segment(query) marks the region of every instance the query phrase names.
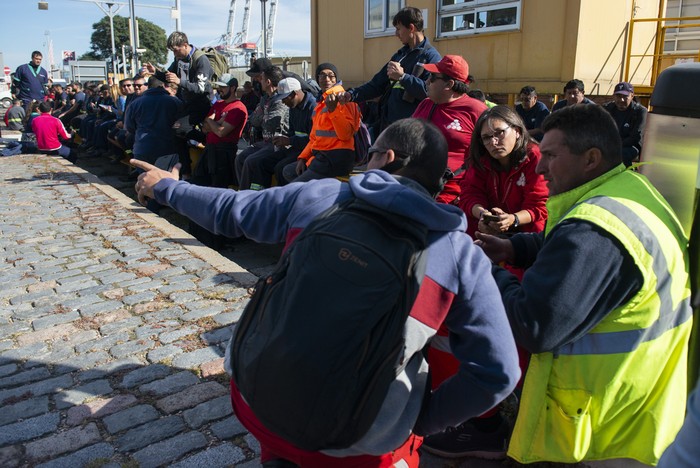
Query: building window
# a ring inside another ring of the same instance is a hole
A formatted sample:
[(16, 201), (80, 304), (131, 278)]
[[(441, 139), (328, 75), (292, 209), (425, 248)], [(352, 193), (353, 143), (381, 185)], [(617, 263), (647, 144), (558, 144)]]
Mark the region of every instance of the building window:
[(438, 37), (445, 37), (492, 32), (517, 30), (520, 26), (521, 0), (516, 1), (508, 0), (438, 0)]
[(393, 35), (395, 31), (392, 21), (395, 15), (404, 5), (404, 0), (365, 0), (365, 37), (372, 37)]
[[(664, 43), (664, 51), (673, 54), (680, 54), (678, 55), (691, 54), (696, 55), (700, 49), (700, 28), (696, 27), (686, 27), (684, 28), (671, 28), (667, 29)], [(668, 0), (667, 4), (666, 15), (667, 18), (675, 18), (696, 17), (700, 16), (700, 1), (696, 0)], [(676, 24), (699, 24), (700, 20), (684, 20), (686, 21), (666, 22), (667, 27)]]

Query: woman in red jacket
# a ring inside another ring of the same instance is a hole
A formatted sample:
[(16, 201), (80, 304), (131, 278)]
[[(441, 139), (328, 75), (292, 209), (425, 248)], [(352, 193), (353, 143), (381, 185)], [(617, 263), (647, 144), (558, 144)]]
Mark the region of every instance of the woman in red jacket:
[(507, 234), (517, 232), (540, 232), (544, 227), (547, 215), (546, 204), (548, 189), (542, 175), (535, 173), (536, 166), (541, 156), (538, 145), (529, 135), (522, 120), (515, 111), (505, 106), (496, 106), (484, 112), (476, 122), (472, 137), (465, 176), (462, 181), (460, 201), (460, 206), (467, 216), (468, 222), (468, 234), (473, 237), (476, 230), (490, 234)]
[[(535, 170), (541, 156), (536, 142), (529, 136), (523, 122), (516, 112), (506, 106), (496, 106), (483, 112), (476, 122), (472, 133), (466, 171), (460, 184), (461, 192), (459, 205), (468, 218), (467, 233), (473, 237), (476, 230), (490, 234), (507, 235), (516, 232), (538, 232), (544, 229), (547, 213), (545, 205), (548, 193), (546, 182)], [(426, 437), (423, 446), (425, 451), (445, 457), (474, 456), (484, 458), (504, 458), (510, 430), (507, 422), (497, 407), (478, 418), (474, 418), (444, 432)], [(449, 346), (449, 333), (443, 325), (438, 331), (432, 342), (428, 352), (432, 386), (433, 390), (457, 372), (459, 363), (451, 353)], [(521, 368), (524, 372), (527, 367), (528, 355), (518, 347)], [(525, 270), (506, 265), (509, 270), (521, 279)]]

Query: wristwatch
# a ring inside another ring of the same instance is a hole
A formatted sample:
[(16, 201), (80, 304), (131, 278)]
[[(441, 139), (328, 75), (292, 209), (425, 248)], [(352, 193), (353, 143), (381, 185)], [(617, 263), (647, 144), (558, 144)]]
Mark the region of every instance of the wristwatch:
[(514, 221), (512, 225), (511, 224), (511, 228), (515, 228), (519, 227), (520, 223), (518, 216), (516, 213), (513, 213), (514, 219)]

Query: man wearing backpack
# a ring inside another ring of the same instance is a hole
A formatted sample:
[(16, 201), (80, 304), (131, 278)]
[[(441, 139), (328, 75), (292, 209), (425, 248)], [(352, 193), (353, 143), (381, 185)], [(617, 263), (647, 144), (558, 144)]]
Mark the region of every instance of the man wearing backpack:
[(174, 83), (178, 85), (177, 97), (185, 103), (184, 115), (188, 119), (180, 119), (176, 142), (184, 174), (190, 174), (189, 148), (186, 142), (188, 138), (187, 134), (197, 125), (201, 123), (209, 114), (213, 93), (211, 80), (214, 70), (207, 56), (189, 42), (186, 33), (177, 31), (170, 34), (167, 40), (167, 48), (173, 52), (175, 59), (167, 70), (159, 70), (149, 63), (144, 64), (143, 69), (165, 83)]
[[(178, 179), (178, 171), (166, 172), (138, 160), (132, 163), (147, 172), (140, 176), (135, 188), (142, 204), (151, 198), (168, 205), (213, 232), (231, 236), (244, 235), (261, 243), (287, 242), (290, 259), (309, 238), (309, 232), (320, 236), (315, 224), (346, 213), (343, 208), (318, 216), (337, 204), (354, 203), (387, 218), (402, 219), (407, 229), (423, 229), (426, 248), (421, 254), (423, 269), (410, 283), (420, 282), (418, 291), (405, 306), (408, 317), (400, 321), (398, 354), (385, 360), (392, 372), (388, 386), (378, 398), (374, 393), (364, 407), (349, 408), (360, 419), (370, 416), (368, 427), (345, 445), (326, 441), (325, 433), (308, 443), (319, 447), (305, 450), (283, 438), (271, 425), (298, 427), (301, 433), (317, 423), (335, 424), (342, 412), (323, 407), (314, 412), (295, 414), (295, 405), (261, 422), (258, 398), (266, 393), (247, 394), (237, 386), (246, 379), (231, 380), (232, 400), (237, 417), (261, 443), (262, 466), (418, 466), (418, 449), (424, 436), (478, 415), (499, 403), (512, 391), (520, 374), (514, 342), (490, 269), (490, 263), (465, 234), (466, 218), (455, 206), (435, 203), (434, 198), (441, 191), (447, 166), (447, 146), (443, 135), (431, 124), (419, 119), (406, 119), (394, 123), (375, 141), (366, 173), (352, 178), (347, 184), (331, 178), (259, 191), (235, 191), (193, 186)], [(342, 269), (357, 266), (353, 278), (327, 275), (314, 294), (311, 305), (301, 310), (332, 320), (341, 312), (380, 309), (379, 301), (357, 299), (367, 291), (376, 290), (379, 286), (361, 272), (372, 268), (357, 251), (342, 248), (326, 250), (301, 263), (302, 267), (326, 262)], [(335, 374), (323, 368), (306, 374), (307, 362), (300, 361), (294, 366), (261, 373), (254, 383), (272, 382), (276, 398), (321, 396), (324, 401), (337, 390), (331, 381), (328, 393), (310, 381), (319, 374), (344, 381), (353, 375)], [(443, 323), (450, 329), (450, 348), (461, 364), (457, 374), (430, 393), (428, 370), (422, 351)], [(346, 337), (367, 324), (362, 320), (352, 327), (325, 328), (313, 321), (292, 320), (289, 325), (302, 323), (350, 351), (347, 360), (366, 354), (349, 347)], [(276, 338), (293, 337), (287, 344), (297, 348), (305, 344), (321, 360), (329, 351), (318, 344), (284, 333)], [(244, 372), (243, 366), (232, 370), (231, 363), (248, 356), (228, 350), (227, 369), (234, 374)], [(276, 353), (285, 358), (284, 343), (270, 340), (280, 345)], [(263, 280), (263, 284), (280, 279), (272, 276)], [(336, 282), (330, 290), (323, 289), (328, 282)], [(347, 228), (353, 223), (337, 223)]]

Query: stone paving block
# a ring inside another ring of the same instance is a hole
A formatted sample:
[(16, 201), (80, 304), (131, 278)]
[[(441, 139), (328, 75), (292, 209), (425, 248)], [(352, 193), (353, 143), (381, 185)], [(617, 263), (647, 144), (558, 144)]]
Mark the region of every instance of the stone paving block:
[(44, 317), (37, 319), (32, 321), (32, 325), (35, 330), (40, 330), (55, 326), (56, 325), (65, 324), (71, 322), (80, 318), (80, 314), (76, 311), (71, 311), (64, 313), (57, 313)]
[(95, 423), (91, 423), (83, 427), (76, 427), (48, 437), (28, 443), (25, 447), (25, 452), (28, 457), (33, 460), (38, 460), (52, 457), (77, 450), (93, 443), (100, 441), (100, 436), (99, 431)]
[(88, 369), (112, 360), (112, 357), (107, 353), (103, 351), (96, 351), (94, 352), (89, 352), (76, 356), (72, 356), (68, 359), (54, 362), (53, 370), (54, 374), (59, 374), (73, 372), (77, 370), (83, 370)]
[[(180, 302), (173, 297), (173, 293), (180, 293), (183, 291), (193, 290), (197, 288), (197, 286), (194, 282), (187, 280), (168, 284), (159, 287), (158, 290), (161, 294), (170, 295), (170, 298), (177, 302)], [(192, 300), (198, 300), (202, 298), (198, 295), (196, 293), (192, 293)]]
[(207, 446), (207, 441), (204, 435), (198, 432), (188, 432), (158, 443), (152, 445), (134, 453), (133, 457), (139, 462), (141, 468), (149, 468), (159, 466), (173, 461), (193, 450)]
[(169, 294), (169, 298), (176, 303), (184, 303), (200, 301), (203, 299), (196, 291), (186, 291), (184, 292), (173, 292)]
[[(82, 449), (72, 454), (57, 458), (48, 462), (37, 465), (36, 468), (68, 468), (93, 466), (89, 463), (96, 460), (106, 460), (112, 458), (115, 449), (108, 443), (99, 443)], [(107, 468), (108, 465), (100, 464), (100, 468)], [(122, 466), (117, 464), (117, 467)], [(96, 467), (99, 465), (93, 465)]]
[(157, 364), (150, 365), (139, 368), (125, 375), (121, 382), (120, 387), (125, 388), (132, 388), (156, 380), (166, 378), (173, 370), (168, 366)]
[(157, 363), (166, 360), (170, 359), (175, 356), (183, 353), (182, 349), (174, 345), (168, 345), (155, 348), (147, 353), (147, 358), (149, 362), (153, 363)]
[(10, 375), (17, 371), (17, 367), (18, 368), (16, 364), (7, 364), (0, 366), (0, 377), (4, 377), (5, 376)]
[(174, 320), (169, 320), (157, 322), (153, 322), (144, 317), (147, 322), (146, 325), (141, 326), (134, 330), (137, 339), (146, 338), (157, 339), (160, 341), (159, 335), (166, 332), (179, 328), (182, 324), (178, 321)]
[(135, 355), (127, 358), (113, 361), (103, 364), (95, 368), (80, 373), (79, 378), (80, 381), (85, 381), (103, 378), (118, 372), (124, 372), (144, 365), (143, 359)]
[(64, 286), (71, 283), (80, 282), (88, 282), (93, 280), (93, 276), (89, 274), (85, 274), (79, 271), (77, 275), (59, 279), (57, 281), (59, 285)]
[(64, 285), (58, 286), (55, 289), (57, 293), (75, 292), (84, 291), (92, 291), (99, 290), (100, 283), (94, 280), (90, 280), (88, 281), (75, 281), (68, 283)]
[(28, 293), (20, 294), (10, 298), (9, 302), (13, 305), (16, 305), (24, 303), (33, 303), (39, 299), (49, 296), (52, 296), (56, 293), (51, 289), (44, 289)]
[(179, 329), (162, 333), (159, 336), (159, 341), (166, 344), (171, 343), (177, 340), (186, 336), (191, 335), (198, 334), (200, 330), (196, 325), (187, 325)]
[(62, 306), (69, 309), (78, 309), (85, 306), (98, 303), (103, 301), (104, 299), (100, 297), (96, 294), (90, 294), (86, 295), (81, 295), (80, 297), (70, 300), (62, 302)]
[(9, 362), (18, 361), (48, 353), (48, 348), (45, 343), (39, 342), (40, 343), (35, 343), (25, 346), (4, 351), (0, 355), (0, 365)]
[(49, 400), (47, 396), (42, 396), (40, 397), (33, 398), (11, 405), (4, 405), (0, 414), (0, 426), (1, 426), (21, 420), (49, 412)]
[(100, 398), (81, 405), (72, 407), (67, 411), (66, 424), (70, 426), (78, 425), (88, 418), (101, 418), (121, 411), (137, 402), (136, 396), (128, 394), (114, 396), (110, 398)]
[(138, 405), (113, 414), (104, 418), (103, 421), (108, 432), (114, 434), (143, 424), (160, 418), (160, 414), (152, 405)]
[(116, 345), (109, 350), (112, 355), (116, 358), (122, 358), (147, 351), (155, 347), (156, 343), (152, 340), (148, 339), (139, 339)]
[(72, 324), (68, 323), (65, 323), (49, 328), (44, 327), (37, 331), (23, 334), (17, 337), (17, 343), (21, 346), (27, 346), (45, 341), (52, 341), (64, 338), (80, 331)]
[(126, 296), (122, 298), (122, 302), (128, 305), (133, 305), (137, 304), (151, 301), (157, 297), (156, 293), (151, 291), (145, 291), (135, 294)]
[(194, 407), (198, 404), (216, 397), (228, 394), (228, 389), (217, 382), (207, 382), (195, 385), (175, 394), (166, 397), (158, 401), (156, 405), (160, 410), (167, 413), (171, 413), (188, 408)]
[(83, 353), (93, 351), (98, 351), (107, 350), (116, 344), (129, 340), (129, 333), (124, 331), (93, 340), (78, 344), (74, 347), (78, 353)]
[(254, 452), (255, 456), (260, 456), (260, 444), (258, 440), (254, 438), (251, 434), (248, 434), (244, 436), (244, 440), (248, 446), (250, 450)]
[(197, 367), (204, 363), (216, 360), (224, 356), (224, 353), (215, 347), (210, 346), (193, 351), (184, 353), (175, 357), (172, 364), (174, 367), (186, 369), (196, 368)]
[(114, 265), (111, 265), (107, 263), (101, 263), (85, 268), (84, 271), (86, 273), (96, 273), (98, 272), (107, 270), (114, 267)]
[(46, 367), (38, 367), (27, 371), (21, 372), (0, 379), (0, 388), (6, 388), (45, 379), (51, 376)]
[(235, 415), (231, 415), (225, 419), (214, 424), (212, 424), (210, 428), (216, 437), (222, 440), (233, 438), (235, 436), (240, 434), (247, 433), (247, 429), (242, 425)]
[(188, 457), (177, 463), (171, 465), (171, 468), (198, 468), (202, 467), (213, 468), (221, 467), (222, 468), (227, 467), (245, 460), (246, 456), (241, 448), (234, 445), (229, 442), (226, 442), (218, 446), (209, 448), (194, 455)]
[(151, 275), (153, 278), (168, 278), (174, 276), (183, 275), (187, 273), (183, 268), (179, 267), (170, 267), (170, 268), (156, 272)]
[(98, 279), (104, 284), (107, 285), (117, 285), (124, 281), (128, 281), (136, 278), (136, 274), (129, 272), (120, 272), (118, 273), (102, 277)]
[(155, 281), (149, 278), (146, 277), (142, 278), (137, 278), (131, 281), (120, 283), (122, 286), (127, 287), (130, 291), (135, 292), (139, 292), (151, 290), (158, 288), (158, 286), (163, 283), (159, 280)]
[(229, 341), (232, 335), (232, 328), (228, 326), (209, 331), (201, 335), (203, 341), (208, 344), (216, 344)]
[(119, 331), (126, 330), (130, 330), (138, 327), (143, 324), (143, 320), (137, 316), (132, 316), (126, 319), (116, 322), (109, 323), (101, 327), (99, 331), (103, 335), (107, 336)]
[(14, 445), (8, 447), (0, 448), (0, 466), (7, 468), (16, 468), (20, 466), (22, 456), (21, 449), (21, 445)]
[(54, 397), (57, 409), (63, 409), (80, 404), (89, 399), (109, 394), (113, 391), (108, 381), (106, 380), (97, 380), (87, 384), (60, 392)]
[(23, 421), (7, 425), (0, 427), (0, 447), (30, 440), (45, 434), (56, 432), (60, 419), (60, 414), (57, 412), (52, 412), (37, 417), (26, 419)]
[(208, 422), (220, 419), (233, 414), (230, 396), (226, 395), (200, 404), (193, 408), (184, 411), (183, 416), (185, 421), (190, 428), (197, 429)]
[(104, 301), (79, 307), (79, 311), (82, 317), (87, 317), (94, 316), (99, 314), (103, 314), (115, 311), (123, 307), (123, 303), (116, 301)]
[[(213, 316), (219, 314), (225, 310), (226, 308), (225, 304), (217, 304), (205, 308), (192, 310), (189, 312), (185, 313), (182, 317), (183, 320), (188, 322), (197, 320), (204, 317)], [(189, 308), (188, 304), (185, 306)]]
[(223, 325), (229, 325), (237, 323), (240, 319), (244, 311), (244, 307), (241, 307), (231, 312), (228, 312), (215, 315), (213, 318), (218, 324)]
[(116, 445), (121, 452), (126, 452), (140, 449), (184, 431), (186, 427), (180, 416), (168, 416), (141, 425), (130, 430), (116, 440)]
[(169, 302), (161, 300), (154, 300), (147, 303), (137, 304), (132, 309), (132, 313), (140, 315), (164, 309), (164, 308), (172, 306), (173, 304)]
[(32, 279), (28, 278), (27, 280), (32, 281), (32, 284), (27, 284), (27, 291), (30, 293), (43, 290), (51, 290), (56, 287), (58, 283), (56, 281), (52, 281), (36, 282), (36, 279)]
[(183, 315), (182, 309), (178, 307), (168, 307), (170, 308), (160, 310), (160, 311), (148, 313), (143, 316), (144, 320), (151, 322), (157, 322), (166, 320), (177, 319), (182, 319)]
[[(14, 343), (13, 340), (3, 340), (1, 341), (0, 342), (0, 352), (10, 349), (14, 347)], [(0, 376), (2, 375), (0, 372)]]

